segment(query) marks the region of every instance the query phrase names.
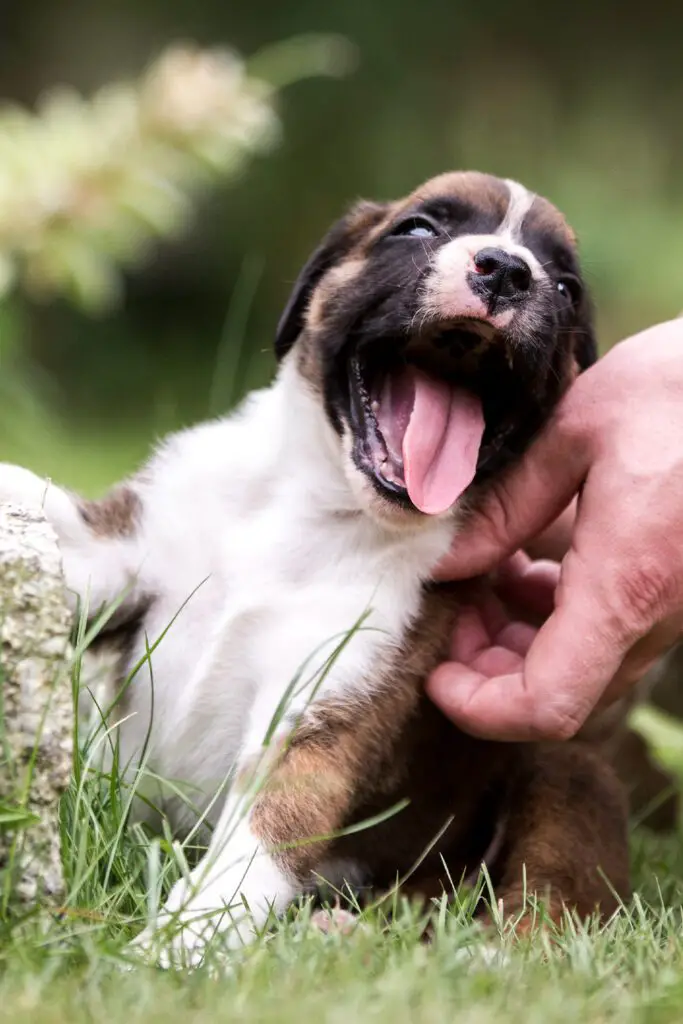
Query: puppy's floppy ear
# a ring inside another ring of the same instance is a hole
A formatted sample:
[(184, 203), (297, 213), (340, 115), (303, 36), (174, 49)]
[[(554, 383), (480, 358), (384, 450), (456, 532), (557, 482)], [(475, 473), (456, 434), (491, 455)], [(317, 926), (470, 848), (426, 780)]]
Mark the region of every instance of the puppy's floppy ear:
[(574, 355), (579, 371), (583, 372), (596, 362), (598, 357), (598, 349), (594, 327), (594, 310), (590, 295), (584, 295), (579, 312), (580, 328), (575, 331)]
[(388, 209), (388, 205), (361, 201), (354, 206), (343, 218), (336, 222), (310, 257), (301, 271), (277, 326), (275, 341), (275, 353), (278, 361), (292, 348), (304, 326), (306, 312), (313, 291), (327, 270), (346, 255), (355, 244), (362, 240), (363, 235), (379, 222)]
[(597, 361), (598, 354), (596, 338), (592, 329), (585, 329), (582, 333), (578, 335), (575, 347), (575, 356), (578, 367), (581, 372), (587, 369)]

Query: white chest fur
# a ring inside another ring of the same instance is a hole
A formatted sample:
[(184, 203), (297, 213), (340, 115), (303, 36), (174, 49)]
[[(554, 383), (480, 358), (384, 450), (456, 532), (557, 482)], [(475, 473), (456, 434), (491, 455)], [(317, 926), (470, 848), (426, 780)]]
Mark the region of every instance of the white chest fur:
[[(434, 520), (413, 531), (391, 531), (360, 511), (342, 474), (337, 442), (316, 399), (291, 367), (285, 367), (273, 388), (253, 396), (237, 416), (192, 430), (173, 438), (152, 463), (142, 491), (145, 511), (140, 551), (140, 585), (155, 597), (145, 627), (150, 639), (160, 634), (185, 601), (185, 607), (153, 655), (155, 704), (150, 753), (154, 771), (200, 788), (208, 800), (228, 775), (240, 751), (259, 743), (292, 680), (298, 680), (289, 700), (294, 711), (313, 695), (334, 694), (349, 700), (370, 697), (382, 655), (400, 642), (420, 606), (421, 584), (452, 538), (453, 522)], [(121, 740), (128, 756), (134, 756), (146, 736), (149, 722), (149, 687), (138, 684)], [(362, 622), (361, 628), (344, 643), (349, 631)]]

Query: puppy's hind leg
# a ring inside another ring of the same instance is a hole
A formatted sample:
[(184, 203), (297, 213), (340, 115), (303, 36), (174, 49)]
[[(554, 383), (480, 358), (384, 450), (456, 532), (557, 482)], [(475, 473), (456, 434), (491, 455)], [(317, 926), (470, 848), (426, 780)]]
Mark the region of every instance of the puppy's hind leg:
[(92, 616), (101, 608), (115, 602), (122, 602), (119, 612), (125, 617), (139, 603), (140, 593), (139, 573), (144, 557), (140, 523), (142, 506), (139, 496), (131, 485), (121, 485), (100, 501), (87, 501), (22, 467), (0, 463), (0, 503), (10, 503), (41, 509), (56, 533), (62, 556), (67, 588), (72, 596), (74, 607), (78, 601), (87, 605)]
[[(529, 910), (525, 897), (536, 895), (544, 901), (547, 913), (558, 924), (566, 908), (584, 918), (598, 912), (602, 918), (616, 911), (620, 900), (630, 897), (626, 794), (610, 767), (580, 742), (537, 748), (529, 751), (529, 758), (511, 787), (506, 825), (498, 858), (490, 868), (496, 896), (507, 918)], [(520, 922), (521, 931), (528, 930), (533, 917), (526, 913)]]

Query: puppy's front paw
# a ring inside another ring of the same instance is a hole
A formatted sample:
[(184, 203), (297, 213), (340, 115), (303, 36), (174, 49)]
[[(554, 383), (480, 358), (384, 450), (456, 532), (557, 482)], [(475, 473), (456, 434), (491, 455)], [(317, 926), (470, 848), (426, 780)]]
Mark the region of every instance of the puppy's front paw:
[(131, 948), (139, 956), (165, 967), (193, 969), (206, 963), (222, 972), (224, 963), (234, 961), (235, 953), (252, 945), (273, 915), (281, 914), (293, 897), (296, 891), (271, 856), (261, 851), (248, 832), (245, 838), (229, 847), (225, 845), (215, 854), (210, 847), (206, 857), (190, 875), (173, 886), (157, 920), (136, 939)]
[(240, 899), (226, 906), (224, 891), (212, 891), (211, 886), (194, 896), (182, 880), (172, 889), (164, 909), (153, 926), (149, 926), (126, 948), (133, 958), (166, 969), (193, 970), (206, 964), (223, 973), (235, 951), (250, 944), (255, 937), (253, 922)]
[(185, 923), (174, 919), (160, 922), (156, 928), (147, 928), (127, 947), (126, 952), (132, 960), (136, 960), (164, 969), (193, 970), (201, 966), (205, 961), (210, 943), (215, 933), (215, 927), (211, 928), (207, 921), (204, 928), (197, 921)]

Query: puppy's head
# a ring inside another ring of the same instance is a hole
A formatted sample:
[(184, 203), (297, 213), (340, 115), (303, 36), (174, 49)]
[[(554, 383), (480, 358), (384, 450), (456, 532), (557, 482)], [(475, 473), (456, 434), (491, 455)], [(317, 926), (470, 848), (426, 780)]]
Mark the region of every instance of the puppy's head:
[(516, 183), (477, 173), (450, 173), (429, 181), (404, 200), (386, 204), (360, 203), (335, 225), (304, 267), (277, 329), (276, 352), (280, 359), (293, 349), (290, 357), (319, 395), (338, 440), (346, 474), (362, 505), (377, 516), (406, 519), (447, 513), (524, 450), (573, 377), (596, 358), (589, 306), (572, 234), (561, 214), (547, 201)]

